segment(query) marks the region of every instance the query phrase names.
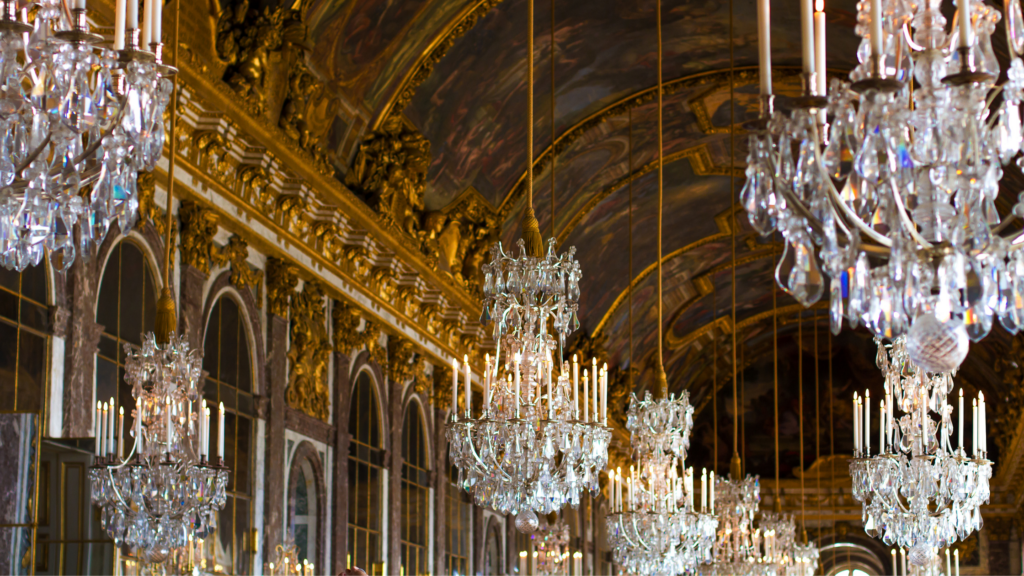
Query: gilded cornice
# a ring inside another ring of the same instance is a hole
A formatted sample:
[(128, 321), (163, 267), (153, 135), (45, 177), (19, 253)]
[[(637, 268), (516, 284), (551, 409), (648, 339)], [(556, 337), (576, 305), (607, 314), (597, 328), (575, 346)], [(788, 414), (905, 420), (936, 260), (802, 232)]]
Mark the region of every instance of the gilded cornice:
[[(253, 116), (237, 105), (237, 94), (210, 71), (200, 72), (203, 67), (190, 53), (183, 52), (184, 60), (179, 66), (181, 79), (190, 90), (184, 107), (198, 116), (199, 125), (193, 126), (196, 149), (193, 160), (199, 171), (217, 181), (223, 182), (246, 201), (258, 204), (275, 193), (271, 188), (282, 183), (304, 190), (306, 195), (317, 200), (317, 208), (339, 214), (348, 231), (368, 236), (383, 249), (393, 252), (429, 285), (442, 292), (447, 302), (470, 312), (471, 318), (479, 315), (479, 302), (453, 280), (432, 269), (423, 253), (391, 233), (375, 212), (338, 180), (309, 152), (294, 144), (283, 130), (263, 116)], [(248, 162), (249, 151), (242, 149), (236, 151), (238, 144), (261, 151), (262, 161)], [(298, 209), (296, 200), (288, 200), (282, 208)], [(283, 228), (282, 224), (275, 223), (274, 228)], [(207, 123), (206, 117), (216, 122)]]
[(494, 7), (503, 0), (479, 0), (454, 19), (450, 28), (436, 38), (412, 68), (390, 100), (385, 104), (371, 126), (371, 130), (377, 130), (390, 116), (402, 114), (407, 105), (411, 101), (420, 85), (428, 79), (436, 66), (452, 47), (456, 41), (468, 32)]

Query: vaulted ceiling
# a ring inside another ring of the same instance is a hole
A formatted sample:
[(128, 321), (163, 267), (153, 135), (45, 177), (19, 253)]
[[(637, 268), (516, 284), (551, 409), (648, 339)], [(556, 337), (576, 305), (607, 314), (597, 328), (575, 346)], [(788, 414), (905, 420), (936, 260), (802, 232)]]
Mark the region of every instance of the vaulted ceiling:
[[(544, 237), (555, 235), (563, 250), (575, 246), (584, 274), (580, 303), (582, 331), (605, 348), (611, 366), (640, 368), (639, 386), (647, 380), (657, 342), (655, 224), (657, 200), (655, 0), (536, 1), (534, 114), (536, 165), (534, 203)], [(741, 124), (757, 115), (755, 2), (751, 0), (663, 0), (665, 101), (664, 359), (673, 391), (689, 390), (698, 409), (704, 410), (717, 400), (721, 417), (730, 422), (729, 389), (711, 394), (732, 378), (732, 333), (737, 332), (739, 369), (751, 386), (745, 400), (758, 434), (764, 432), (763, 392), (772, 356), (772, 268), (782, 245), (755, 236), (740, 209), (732, 226), (733, 201), (743, 183), (745, 137)], [(426, 210), (443, 210), (468, 195), (479, 199), (498, 218), (498, 237), (507, 244), (515, 241), (525, 200), (526, 142), (526, 0), (311, 0), (306, 8), (308, 63), (376, 127), (389, 115), (398, 114), (431, 143), (431, 159), (423, 201)], [(796, 336), (799, 317), (808, 336), (818, 324), (821, 363), (826, 361), (827, 310), (801, 311), (793, 300), (779, 292), (781, 381), (787, 393), (783, 411), (797, 388), (797, 349), (813, 357), (813, 347)], [(773, 1), (772, 46), (776, 91), (785, 97), (797, 94), (800, 51), (798, 1)], [(882, 380), (873, 366), (874, 345), (866, 334), (843, 334), (835, 340), (836, 397)], [(857, 46), (854, 0), (827, 0), (829, 70), (842, 75), (852, 67)], [(1011, 349), (1010, 336), (998, 328), (985, 346), (976, 346), (962, 373), (972, 384), (1000, 397), (1010, 394), (992, 367), (992, 359)], [(848, 433), (837, 434), (837, 449), (849, 450)], [(551, 114), (552, 57), (554, 70), (554, 119)], [(695, 450), (711, 450), (711, 441), (701, 440)], [(718, 433), (723, 442), (731, 435), (727, 427)], [(632, 264), (627, 246), (632, 236)], [(632, 310), (632, 353), (629, 323)]]

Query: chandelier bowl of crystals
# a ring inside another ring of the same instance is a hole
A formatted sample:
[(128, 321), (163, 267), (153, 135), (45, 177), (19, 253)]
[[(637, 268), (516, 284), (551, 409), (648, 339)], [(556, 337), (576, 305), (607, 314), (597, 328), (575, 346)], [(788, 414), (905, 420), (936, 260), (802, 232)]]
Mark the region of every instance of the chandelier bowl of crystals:
[(980, 394), (973, 407), (973, 451), (969, 457), (964, 444), (964, 396), (961, 388), (957, 413), (959, 447), (952, 446), (954, 408), (946, 400), (953, 391), (952, 373), (928, 374), (911, 361), (904, 339), (898, 338), (890, 345), (879, 342), (877, 362), (885, 377), (885, 397), (880, 403), (878, 450), (871, 455), (871, 405), (869, 393), (854, 398), (855, 430), (854, 458), (850, 464), (854, 498), (862, 503), (865, 530), (869, 536), (879, 538), (888, 546), (907, 548), (909, 561), (921, 567), (939, 550), (966, 538), (982, 526), (981, 505), (989, 501), (992, 464), (987, 458), (984, 395)]
[[(58, 269), (67, 269), (78, 254), (88, 255), (95, 244), (102, 241), (112, 223), (117, 222), (123, 232), (131, 228), (137, 219), (138, 201), (136, 186), (137, 173), (154, 169), (164, 146), (163, 114), (171, 95), (174, 69), (161, 64), (159, 36), (152, 53), (138, 49), (137, 2), (128, 2), (129, 30), (125, 31), (124, 18), (119, 18), (113, 47), (102, 45), (103, 37), (90, 33), (84, 0), (75, 0), (72, 11), (65, 8), (70, 2), (40, 0), (31, 20), (27, 8), (18, 9), (18, 0), (0, 0), (0, 134), (0, 232), (0, 264), (9, 269), (20, 270), (39, 263), (47, 254)], [(151, 20), (158, 31), (160, 9)], [(77, 242), (73, 230), (77, 223), (79, 230)]]
[[(788, 110), (774, 110), (766, 23), (761, 25), (762, 118), (749, 138), (747, 180), (740, 197), (753, 227), (764, 235), (777, 230), (785, 240), (785, 253), (776, 271), (777, 284), (807, 307), (828, 291), (832, 331), (837, 334), (845, 317), (851, 327), (864, 326), (883, 339), (907, 335), (907, 348), (916, 364), (930, 372), (946, 372), (961, 364), (970, 343), (986, 337), (996, 319), (1012, 334), (1024, 324), (1024, 234), (1010, 225), (1024, 215), (1024, 195), (1004, 218), (995, 208), (1004, 166), (1018, 156), (1024, 142), (1019, 111), (1024, 92), (1024, 36), (1020, 0), (1005, 0), (1011, 60), (1004, 83), (996, 82), (1003, 73), (992, 49), (992, 35), (1001, 16), (997, 9), (978, 1), (958, 0), (957, 24), (948, 32), (940, 0), (907, 3), (890, 0), (868, 0), (858, 3), (856, 32), (861, 38), (857, 65), (846, 80), (833, 78), (826, 97), (824, 17), (820, 0), (816, 15), (807, 2), (804, 11), (804, 97), (795, 99)], [(758, 16), (767, 22), (767, 0)]]
[(529, 536), (534, 549), (535, 569), (537, 573), (547, 575), (555, 575), (568, 573), (569, 551), (569, 529), (567, 524), (560, 518), (553, 522), (546, 520), (534, 531)]
[(763, 569), (760, 565), (761, 558), (762, 536), (761, 531), (754, 526), (754, 520), (759, 511), (760, 501), (760, 486), (759, 477), (748, 475), (739, 480), (733, 480), (741, 475), (738, 457), (734, 457), (729, 478), (715, 477), (715, 487), (718, 510), (718, 524), (714, 547), (713, 569), (715, 574), (749, 574)]
[[(639, 466), (632, 467), (624, 483), (622, 470), (612, 471), (612, 513), (606, 517), (607, 531), (616, 563), (631, 574), (661, 574), (670, 575), (694, 572), (701, 565), (711, 561), (717, 521), (714, 515), (714, 492), (705, 471), (701, 475), (701, 499), (697, 502), (693, 469), (682, 469), (693, 424), (693, 408), (686, 392), (679, 396), (654, 399), (648, 391), (642, 401), (633, 396), (627, 414), (626, 428), (631, 433), (631, 447)], [(710, 481), (715, 482), (712, 471)]]
[[(505, 253), (498, 242), (492, 248), (492, 261), (484, 265), (484, 321), (494, 321), (493, 336), (498, 345), (493, 363), (488, 356), (483, 376), (484, 402), (479, 417), (473, 417), (469, 399), (471, 376), (468, 364), (465, 368), (465, 402), (462, 413), (456, 408), (447, 429), (451, 457), (459, 472), (459, 484), (473, 493), (476, 503), (504, 513), (521, 514), (516, 526), (526, 533), (537, 527), (536, 513), (546, 514), (560, 510), (566, 503), (577, 508), (582, 490), (598, 491), (598, 472), (606, 466), (611, 430), (607, 426), (607, 367), (599, 369), (595, 359), (589, 374), (584, 365), (581, 387), (578, 359), (556, 363), (567, 337), (579, 326), (576, 314), (579, 293), (580, 265), (573, 259), (574, 247), (559, 257), (555, 251), (555, 239), (550, 240), (546, 257), (530, 256), (520, 239), (518, 258)], [(457, 387), (458, 364), (453, 371), (453, 398)]]
[(198, 384), (202, 378), (201, 357), (197, 350), (190, 350), (185, 337), (171, 337), (166, 345), (157, 344), (153, 333), (145, 335), (141, 349), (126, 344), (125, 377), (136, 403), (130, 415), (134, 422), (129, 433), (134, 440), (130, 453), (125, 458), (124, 411), (122, 407), (115, 425), (114, 401), (97, 408), (96, 427), (96, 462), (89, 471), (93, 503), (101, 508), (101, 525), (117, 546), (128, 545), (145, 563), (161, 563), (174, 551), (188, 545), (190, 535), (202, 538), (213, 530), (216, 512), (225, 505), (228, 471), (223, 462), (224, 432), (224, 407), (220, 406), (218, 433), (218, 457), (215, 463), (209, 456), (210, 412), (203, 401), (197, 412), (191, 407), (199, 398)]

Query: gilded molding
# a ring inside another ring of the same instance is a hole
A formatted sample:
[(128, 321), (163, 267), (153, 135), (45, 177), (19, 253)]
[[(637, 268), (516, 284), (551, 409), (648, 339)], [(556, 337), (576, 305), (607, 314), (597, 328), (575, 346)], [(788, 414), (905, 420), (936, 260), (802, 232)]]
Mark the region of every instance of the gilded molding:
[(219, 219), (219, 215), (203, 205), (191, 200), (183, 200), (179, 207), (178, 214), (181, 224), (181, 238), (180, 251), (183, 264), (191, 266), (205, 274), (209, 275), (211, 258), (213, 247), (213, 238), (217, 231)]
[(271, 257), (267, 259), (266, 271), (268, 312), (282, 318), (287, 318), (289, 309), (290, 297), (294, 294), (294, 290), (298, 283), (298, 267), (282, 259)]
[(241, 237), (237, 235), (232, 235), (229, 240), (228, 244), (223, 248), (212, 247), (211, 258), (215, 264), (223, 266), (230, 266), (230, 283), (240, 290), (255, 289), (257, 303), (262, 303), (262, 292), (264, 272), (253, 268), (247, 263), (248, 253), (248, 243)]
[(373, 125), (374, 130), (386, 123), (390, 118), (399, 117), (411, 101), (419, 87), (428, 79), (436, 66), (451, 48), (457, 40), (467, 33), (494, 7), (503, 0), (481, 0), (478, 4), (465, 13), (457, 23), (449, 29), (441, 39), (437, 41), (418, 61), (411, 72), (402, 83), (400, 88), (389, 102), (383, 107), (382, 112)]
[(326, 326), (326, 297), (322, 284), (314, 279), (306, 282), (302, 291), (293, 294), (291, 304), (291, 329), (290, 334), (291, 346), (288, 353), (290, 368), (286, 399), (291, 407), (324, 421), (328, 421), (330, 401), (326, 377), (327, 366), (331, 351)]

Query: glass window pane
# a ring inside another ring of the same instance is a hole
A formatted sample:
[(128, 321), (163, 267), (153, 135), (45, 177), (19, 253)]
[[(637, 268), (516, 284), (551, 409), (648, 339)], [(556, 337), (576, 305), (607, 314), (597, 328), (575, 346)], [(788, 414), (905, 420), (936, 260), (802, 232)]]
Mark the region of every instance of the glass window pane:
[(42, 406), (46, 352), (46, 339), (41, 336), (22, 330), (20, 334), (19, 351), (18, 390), (16, 410), (20, 412), (38, 412)]
[(18, 311), (19, 307), (19, 299), (16, 293), (8, 292), (4, 290), (0, 290), (0, 317), (4, 318), (16, 323), (19, 317)]
[(39, 304), (47, 304), (47, 282), (46, 267), (44, 263), (39, 265), (26, 268), (21, 274), (21, 296), (32, 300)]
[[(0, 346), (0, 396), (0, 411), (13, 411), (15, 407), (16, 375), (17, 369), (17, 346), (9, 344)], [(18, 328), (0, 321), (0, 342), (9, 343), (16, 343), (18, 338)]]
[(236, 455), (234, 460), (235, 464), (232, 475), (235, 479), (235, 489), (239, 494), (248, 495), (250, 488), (250, 450), (252, 435), (252, 421), (249, 417), (237, 416), (237, 425), (235, 450), (234, 451)]
[(236, 508), (234, 517), (236, 550), (235, 557), (235, 574), (248, 574), (252, 573), (250, 569), (252, 549), (250, 531), (251, 521), (249, 508), (251, 503), (246, 499), (242, 498), (236, 498), (235, 501)]

